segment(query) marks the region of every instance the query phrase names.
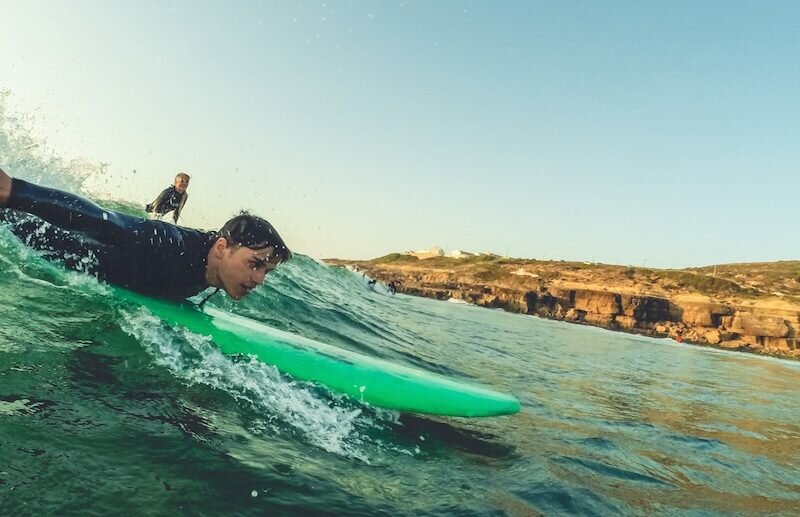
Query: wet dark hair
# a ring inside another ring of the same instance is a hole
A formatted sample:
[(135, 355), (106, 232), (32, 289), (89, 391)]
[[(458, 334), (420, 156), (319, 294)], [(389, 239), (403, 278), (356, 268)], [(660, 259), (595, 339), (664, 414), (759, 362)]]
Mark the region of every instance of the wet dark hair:
[(225, 239), (229, 245), (242, 246), (256, 250), (274, 247), (274, 256), (278, 258), (280, 262), (288, 261), (292, 258), (292, 254), (274, 227), (264, 219), (253, 215), (246, 211), (242, 211), (239, 215), (227, 221), (219, 231), (218, 236)]

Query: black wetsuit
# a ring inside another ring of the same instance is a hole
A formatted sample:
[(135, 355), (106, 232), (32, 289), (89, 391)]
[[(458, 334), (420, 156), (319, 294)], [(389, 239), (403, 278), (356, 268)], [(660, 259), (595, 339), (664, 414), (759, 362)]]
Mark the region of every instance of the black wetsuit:
[(197, 294), (209, 286), (205, 277), (208, 253), (217, 233), (179, 227), (162, 221), (148, 220), (104, 209), (92, 202), (66, 192), (39, 186), (17, 179), (13, 179), (11, 196), (5, 208), (0, 208), (0, 222), (6, 223), (12, 232), (26, 244), (43, 252), (46, 258), (62, 263), (68, 268), (86, 272), (106, 281), (147, 295), (173, 299), (180, 299)]
[(180, 213), (188, 198), (188, 192), (179, 193), (174, 186), (170, 186), (163, 191), (159, 195), (152, 203), (146, 205), (145, 210), (148, 212), (153, 212), (159, 215), (163, 215), (173, 210), (173, 220), (177, 223)]

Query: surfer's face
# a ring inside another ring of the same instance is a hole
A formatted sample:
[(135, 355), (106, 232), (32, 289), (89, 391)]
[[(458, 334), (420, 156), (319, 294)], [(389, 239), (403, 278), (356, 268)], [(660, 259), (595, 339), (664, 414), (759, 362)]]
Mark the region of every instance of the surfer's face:
[(189, 183), (189, 178), (185, 176), (177, 176), (174, 181), (174, 187), (177, 192), (182, 194), (187, 190)]
[(274, 247), (256, 250), (242, 246), (229, 246), (225, 252), (220, 263), (218, 273), (221, 282), (221, 286), (231, 298), (239, 300), (253, 289), (263, 283), (266, 275), (277, 267), (278, 263), (273, 257)]

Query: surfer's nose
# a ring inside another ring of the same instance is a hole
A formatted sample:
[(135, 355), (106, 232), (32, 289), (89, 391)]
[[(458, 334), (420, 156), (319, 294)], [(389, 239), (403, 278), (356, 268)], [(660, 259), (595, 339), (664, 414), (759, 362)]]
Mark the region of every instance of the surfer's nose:
[(266, 275), (266, 271), (262, 269), (261, 269), (254, 271), (252, 276), (251, 278), (253, 282), (257, 285), (259, 285), (263, 284)]

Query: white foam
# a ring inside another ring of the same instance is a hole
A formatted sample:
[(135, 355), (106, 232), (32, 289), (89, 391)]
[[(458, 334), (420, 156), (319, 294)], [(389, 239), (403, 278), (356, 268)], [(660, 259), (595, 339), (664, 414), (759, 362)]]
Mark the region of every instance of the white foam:
[(240, 403), (265, 415), (264, 419), (256, 422), (250, 430), (256, 434), (267, 432), (280, 433), (280, 428), (273, 422), (276, 418), (300, 432), (311, 443), (333, 453), (369, 462), (369, 458), (361, 449), (363, 441), (355, 426), (358, 417), (366, 418), (359, 409), (340, 407), (316, 396), (307, 384), (286, 380), (275, 368), (250, 357), (248, 361), (237, 362), (221, 353), (208, 338), (183, 329), (175, 330), (164, 328), (160, 320), (144, 309), (123, 312), (121, 326), (124, 331), (137, 339), (158, 365), (166, 368), (176, 376), (190, 384), (202, 384), (224, 391)]
[[(62, 290), (67, 289), (74, 289), (82, 293), (109, 295), (111, 291), (109, 287), (90, 275), (69, 270), (64, 270), (43, 258), (40, 253), (26, 246), (11, 244), (16, 239), (8, 232), (1, 232), (0, 237), (0, 262), (4, 271), (13, 274), (23, 282), (44, 287)], [(25, 268), (29, 270), (35, 275), (42, 269), (59, 271), (58, 277), (62, 278), (65, 284), (58, 284), (29, 274), (18, 265), (25, 264)], [(84, 264), (88, 264), (91, 259), (85, 257)], [(7, 233), (7, 237), (1, 233)]]
[(44, 405), (40, 402), (32, 402), (28, 399), (20, 399), (10, 402), (0, 400), (0, 415), (4, 416), (21, 415), (33, 415), (39, 408)]
[(64, 158), (57, 155), (48, 146), (46, 139), (42, 136), (34, 135), (35, 120), (32, 116), (14, 112), (9, 109), (11, 93), (8, 89), (0, 89), (0, 156), (4, 170), (13, 176), (63, 190), (84, 191), (84, 184), (91, 179), (95, 182), (107, 175), (103, 164), (96, 164), (84, 158)]

